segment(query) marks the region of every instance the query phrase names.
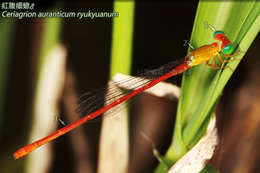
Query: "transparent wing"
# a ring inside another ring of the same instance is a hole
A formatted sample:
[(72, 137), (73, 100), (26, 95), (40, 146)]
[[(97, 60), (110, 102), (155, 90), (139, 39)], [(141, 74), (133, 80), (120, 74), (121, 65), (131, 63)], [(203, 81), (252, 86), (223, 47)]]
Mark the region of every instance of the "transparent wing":
[[(158, 68), (151, 70), (146, 70), (138, 71), (137, 77), (130, 77), (126, 79), (124, 79), (118, 82), (110, 81), (105, 87), (89, 92), (86, 93), (81, 96), (78, 101), (78, 107), (76, 108), (76, 112), (80, 114), (81, 116), (85, 116), (91, 113), (96, 111), (101, 108), (114, 102), (129, 93), (140, 88), (146, 84), (159, 77), (167, 73), (179, 64), (180, 64), (180, 61), (174, 61), (162, 66)], [(114, 115), (119, 112), (122, 108), (124, 108), (126, 103), (122, 103), (112, 108), (106, 112), (106, 117), (109, 116)], [(128, 90), (120, 89), (119, 86), (122, 87), (127, 86)], [(98, 116), (101, 117), (103, 116)]]

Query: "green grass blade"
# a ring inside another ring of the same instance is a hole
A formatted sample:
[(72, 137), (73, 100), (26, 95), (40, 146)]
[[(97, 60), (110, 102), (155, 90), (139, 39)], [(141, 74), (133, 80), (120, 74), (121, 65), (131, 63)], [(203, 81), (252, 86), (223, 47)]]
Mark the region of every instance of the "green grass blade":
[[(234, 2), (234, 4), (231, 8), (232, 13), (231, 13), (226, 17), (231, 20), (226, 21), (244, 21), (242, 22), (238, 22), (236, 27), (232, 31), (226, 23), (223, 29), (228, 35), (230, 39), (236, 41), (239, 47), (236, 51), (244, 51), (235, 58), (239, 58), (241, 60), (247, 50), (253, 41), (259, 31), (259, 25), (257, 16), (249, 16), (250, 13), (257, 14), (253, 11), (258, 9), (253, 7), (257, 5), (257, 4), (253, 2), (244, 3), (240, 2)], [(211, 115), (210, 113), (213, 107), (214, 110), (215, 105), (225, 86), (231, 76), (233, 72), (228, 68), (222, 70), (218, 70), (218, 71), (214, 78), (213, 82), (209, 82), (209, 87), (204, 88), (204, 93), (202, 90), (203, 99), (191, 119), (185, 128), (183, 132), (183, 138), (186, 145), (190, 145), (198, 130), (203, 122), (206, 118), (206, 117)], [(234, 69), (235, 69), (239, 63), (238, 59), (237, 61), (232, 61), (227, 65)], [(252, 25), (249, 27), (244, 25), (244, 22), (252, 19), (253, 18), (255, 19), (254, 23), (248, 22), (247, 23)], [(248, 30), (243, 30), (245, 33), (240, 32), (243, 27), (248, 27)], [(245, 36), (242, 39), (237, 37), (243, 35)], [(229, 35), (228, 33), (233, 33)], [(204, 95), (206, 97), (204, 100)], [(237, 13), (240, 12), (240, 15)], [(227, 31), (230, 30), (230, 32)]]
[[(223, 70), (213, 70), (205, 65), (201, 65), (191, 69), (189, 73), (185, 73), (182, 82), (182, 91), (178, 106), (177, 117), (174, 133), (173, 141), (165, 157), (168, 162), (172, 162), (172, 164), (184, 154), (199, 140), (198, 136), (202, 136), (205, 129), (202, 127), (208, 124), (206, 123), (214, 110), (217, 102), (225, 86), (233, 72), (227, 68)], [(232, 42), (240, 48), (243, 52), (236, 57), (241, 59), (253, 41), (259, 31), (259, 2), (251, 1), (204, 1), (200, 1), (198, 7), (193, 29), (191, 40), (191, 44), (195, 47), (197, 47), (214, 42), (212, 37), (213, 31), (205, 29), (204, 24), (205, 21), (211, 24), (218, 30), (223, 30)], [(239, 61), (233, 61), (227, 64), (234, 70), (237, 66)], [(159, 167), (156, 172), (162, 172)]]
[(115, 18), (114, 17), (113, 24), (112, 45), (111, 59), (111, 63), (110, 68), (111, 66), (110, 77), (112, 77), (117, 73), (130, 74), (131, 70), (132, 50), (133, 33), (134, 17), (134, 1), (123, 2), (121, 1), (115, 1), (114, 6), (114, 10), (115, 12), (119, 12), (119, 16)]
[[(98, 172), (127, 172), (128, 168), (129, 154), (129, 145), (128, 124), (128, 120), (127, 111), (125, 110), (120, 112), (121, 115), (118, 115), (116, 119), (111, 118), (103, 120), (102, 125), (100, 143), (99, 161), (98, 168)], [(110, 75), (111, 79), (117, 73), (130, 74), (131, 70), (132, 52), (133, 31), (134, 17), (134, 8), (135, 4), (134, 1), (114, 1), (114, 12), (118, 12), (119, 16), (113, 19), (113, 26), (112, 43), (111, 54)]]

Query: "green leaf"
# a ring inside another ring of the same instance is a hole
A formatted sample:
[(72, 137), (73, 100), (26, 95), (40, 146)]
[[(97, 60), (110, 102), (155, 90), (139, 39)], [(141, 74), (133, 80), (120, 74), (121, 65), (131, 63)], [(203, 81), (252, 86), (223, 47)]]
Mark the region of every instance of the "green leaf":
[(112, 43), (112, 47), (111, 52), (112, 50), (111, 59), (111, 66), (110, 77), (112, 77), (117, 73), (130, 74), (131, 69), (132, 53), (133, 32), (134, 18), (134, 1), (132, 2), (125, 2), (115, 1), (114, 4), (114, 12), (118, 12), (119, 16), (113, 19), (113, 26)]
[[(129, 145), (128, 118), (127, 111), (121, 111), (120, 114), (124, 114), (115, 119), (104, 119), (102, 123), (100, 142), (99, 162), (98, 167), (98, 172), (112, 172), (116, 170), (119, 172), (127, 172), (129, 159)], [(114, 1), (114, 12), (118, 12), (119, 16), (113, 19), (112, 47), (111, 50), (110, 79), (117, 73), (130, 74), (131, 70), (132, 55), (132, 51), (133, 31), (135, 3), (134, 1), (129, 1), (125, 2), (119, 1)], [(118, 162), (118, 158), (120, 158), (120, 162)], [(113, 149), (116, 148), (116, 150)]]
[[(204, 132), (208, 123), (207, 122), (214, 111), (218, 100), (233, 71), (228, 68), (221, 70), (214, 70), (202, 63), (201, 65), (194, 67), (184, 74), (182, 82), (182, 90), (180, 99), (178, 105), (177, 115), (173, 140), (171, 145), (166, 154), (165, 159), (173, 164), (175, 162), (191, 148), (197, 142)], [(229, 62), (227, 65), (233, 69), (236, 68), (255, 38), (259, 31), (260, 25), (259, 17), (260, 7), (259, 2), (253, 1), (200, 1), (198, 7), (191, 37), (191, 44), (196, 48), (206, 44), (209, 44), (216, 41), (212, 38), (213, 32), (209, 29), (205, 28), (204, 23), (207, 22), (212, 25), (218, 30), (224, 31), (233, 44), (236, 48), (234, 52), (242, 51), (236, 58), (241, 59)], [(159, 165), (156, 172), (164, 172)]]

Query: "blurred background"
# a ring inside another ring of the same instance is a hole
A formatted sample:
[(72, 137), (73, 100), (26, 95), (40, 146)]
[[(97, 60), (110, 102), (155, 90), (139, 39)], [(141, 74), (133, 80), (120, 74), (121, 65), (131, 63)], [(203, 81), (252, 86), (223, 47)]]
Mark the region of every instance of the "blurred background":
[[(12, 155), (17, 149), (58, 129), (78, 119), (79, 115), (75, 113), (79, 96), (86, 92), (99, 88), (105, 85), (109, 79), (113, 18), (80, 19), (76, 18), (26, 18), (22, 19), (0, 18), (0, 148), (0, 172), (14, 173), (19, 172), (97, 172), (101, 121), (86, 124), (63, 136), (33, 152), (34, 156), (29, 156), (15, 161)], [(258, 147), (260, 143), (260, 109), (259, 52), (260, 41), (258, 36), (231, 78), (223, 93), (217, 108), (217, 114), (220, 142), (213, 159), (209, 162), (221, 172), (260, 172), (260, 168), (256, 161), (260, 159)], [(152, 69), (169, 62), (184, 57), (187, 53), (187, 47), (183, 46), (183, 40), (189, 40), (191, 34), (197, 6), (196, 2), (144, 2), (135, 3), (132, 51), (132, 73), (144, 69)], [(128, 172), (152, 172), (156, 167), (158, 162), (152, 153), (152, 145), (140, 136), (140, 131), (146, 131), (161, 154), (165, 153), (171, 142), (177, 104), (177, 100), (171, 100), (143, 94), (136, 99), (136, 104), (130, 107), (129, 126), (129, 153)], [(113, 2), (106, 1), (96, 2), (59, 2), (53, 1), (47, 4), (35, 3), (35, 11), (98, 11), (113, 11)], [(168, 81), (180, 86), (181, 75)]]

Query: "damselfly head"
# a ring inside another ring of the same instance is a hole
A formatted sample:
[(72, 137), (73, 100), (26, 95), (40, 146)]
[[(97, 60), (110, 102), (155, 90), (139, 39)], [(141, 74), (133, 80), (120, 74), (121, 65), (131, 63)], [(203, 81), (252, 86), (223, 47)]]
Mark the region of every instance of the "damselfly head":
[(231, 44), (227, 44), (222, 50), (223, 53), (225, 54), (229, 54), (230, 55), (233, 51), (233, 46)]
[(221, 42), (221, 38), (218, 37), (224, 35), (224, 32), (222, 31), (215, 31), (213, 34), (213, 38), (217, 40), (220, 40)]

